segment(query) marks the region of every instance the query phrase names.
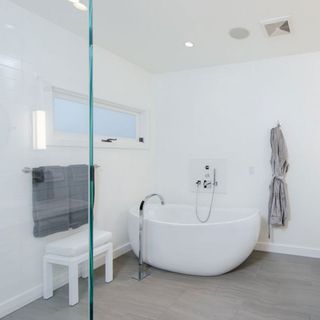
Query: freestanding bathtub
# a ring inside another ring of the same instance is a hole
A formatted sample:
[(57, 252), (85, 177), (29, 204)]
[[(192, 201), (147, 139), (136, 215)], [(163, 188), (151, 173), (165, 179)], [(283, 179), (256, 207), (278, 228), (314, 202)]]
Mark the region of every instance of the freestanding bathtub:
[[(227, 272), (239, 266), (252, 252), (256, 244), (260, 229), (260, 216), (257, 209), (214, 209), (210, 219), (206, 224), (198, 223), (193, 206), (167, 204), (163, 206), (159, 205), (149, 205), (145, 206), (144, 235), (144, 261), (152, 266), (169, 271), (193, 275), (208, 276), (216, 276)], [(138, 220), (139, 212), (138, 208), (133, 208), (129, 211), (128, 226), (128, 232), (131, 245), (135, 254), (138, 255)], [(199, 208), (200, 215), (205, 216), (208, 208)]]

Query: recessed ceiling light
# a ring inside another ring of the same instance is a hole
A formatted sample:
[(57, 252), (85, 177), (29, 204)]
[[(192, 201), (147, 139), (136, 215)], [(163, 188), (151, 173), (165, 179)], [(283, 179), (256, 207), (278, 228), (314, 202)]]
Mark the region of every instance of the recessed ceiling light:
[(79, 2), (73, 2), (73, 6), (79, 10), (83, 11), (87, 11), (88, 10), (86, 6), (83, 4)]
[(81, 1), (79, 0), (68, 0), (72, 3), (79, 3)]
[(185, 42), (185, 47), (190, 48), (194, 47), (194, 43), (190, 41), (186, 41), (188, 42)]
[(236, 27), (238, 28), (234, 28), (229, 31), (229, 35), (233, 38), (239, 40), (245, 39), (249, 37), (250, 33), (249, 30), (246, 29), (241, 27)]

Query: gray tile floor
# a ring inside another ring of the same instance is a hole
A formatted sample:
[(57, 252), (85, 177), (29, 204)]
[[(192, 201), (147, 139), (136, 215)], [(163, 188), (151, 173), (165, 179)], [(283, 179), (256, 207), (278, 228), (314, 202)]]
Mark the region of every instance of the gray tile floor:
[[(136, 260), (131, 252), (115, 260), (115, 279), (109, 286), (103, 282), (103, 268), (97, 269), (95, 277), (95, 320), (148, 320), (232, 320), (320, 320), (320, 260), (283, 255), (254, 252), (244, 264), (234, 271), (219, 277), (199, 277), (176, 274), (152, 268), (152, 275), (140, 283), (130, 278), (136, 267)], [(54, 297), (47, 301), (40, 299), (34, 302), (3, 319), (8, 320), (87, 320), (87, 284), (86, 280), (80, 280), (81, 303), (74, 307), (68, 307), (68, 290), (67, 286), (56, 291)]]

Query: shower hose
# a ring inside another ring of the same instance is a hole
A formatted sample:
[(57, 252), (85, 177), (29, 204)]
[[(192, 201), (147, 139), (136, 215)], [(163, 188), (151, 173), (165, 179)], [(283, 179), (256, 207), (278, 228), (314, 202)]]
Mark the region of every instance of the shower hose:
[(216, 184), (214, 180), (212, 183), (212, 190), (210, 206), (209, 211), (206, 218), (204, 220), (199, 216), (198, 207), (198, 202), (199, 188), (200, 184), (197, 183), (196, 198), (196, 207), (195, 205), (196, 216), (199, 222), (201, 223), (205, 223), (210, 219), (213, 207), (213, 203), (214, 199), (215, 191)]

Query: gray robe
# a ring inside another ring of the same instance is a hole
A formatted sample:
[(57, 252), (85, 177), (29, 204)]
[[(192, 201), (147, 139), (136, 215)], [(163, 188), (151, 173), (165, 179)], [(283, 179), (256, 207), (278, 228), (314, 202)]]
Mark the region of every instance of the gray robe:
[(285, 180), (286, 174), (289, 168), (288, 159), (288, 154), (286, 145), (284, 137), (279, 125), (271, 130), (270, 140), (272, 152), (271, 159), (271, 164), (273, 176), (269, 187), (270, 191), (268, 211), (268, 234), (270, 239), (270, 233), (271, 225), (280, 226), (284, 226), (288, 217), (289, 213), (289, 209), (288, 194), (287, 185)]

